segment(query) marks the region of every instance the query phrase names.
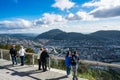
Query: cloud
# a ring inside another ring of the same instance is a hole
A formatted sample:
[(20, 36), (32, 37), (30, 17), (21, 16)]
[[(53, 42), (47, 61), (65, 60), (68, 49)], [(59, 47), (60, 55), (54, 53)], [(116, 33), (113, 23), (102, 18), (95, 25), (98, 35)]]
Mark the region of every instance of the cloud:
[(70, 13), (66, 18), (68, 20), (94, 20), (94, 17), (91, 15), (83, 11), (78, 11), (78, 12), (74, 14)]
[(5, 30), (16, 29), (20, 29), (29, 28), (33, 26), (32, 24), (33, 23), (29, 21), (24, 19), (17, 19), (10, 21), (8, 20), (0, 21), (0, 30)]
[(30, 32), (26, 30), (30, 30), (32, 33), (31, 29), (36, 29), (45, 27), (43, 28), (53, 28), (60, 27), (68, 21), (60, 15), (56, 14), (44, 13), (42, 17), (41, 18), (30, 21), (29, 20), (21, 19), (6, 20), (0, 21), (0, 31), (4, 31), (13, 32), (11, 31), (16, 32), (16, 31), (21, 32), (27, 32), (25, 31)]
[(90, 2), (85, 3), (81, 6), (86, 7), (95, 7), (108, 8), (115, 7), (120, 5), (120, 0), (93, 0)]
[(63, 11), (63, 10), (67, 9), (67, 10), (71, 8), (75, 5), (75, 3), (70, 1), (71, 0), (55, 0), (55, 3), (51, 6), (54, 7), (59, 8), (59, 9)]
[(96, 0), (98, 1), (94, 0), (93, 1), (86, 3), (83, 4), (82, 7), (94, 7), (94, 9), (89, 13), (91, 14), (95, 17), (100, 18), (113, 17), (120, 16), (120, 0), (99, 0), (101, 1)]
[(34, 24), (37, 25), (53, 25), (57, 23), (61, 23), (61, 24), (67, 21), (60, 15), (47, 13), (44, 13), (42, 17), (39, 19), (34, 21)]
[(98, 10), (92, 13), (90, 13), (94, 15), (94, 17), (102, 18), (113, 17), (120, 16), (120, 6), (118, 6), (110, 9), (108, 9), (104, 10), (106, 9), (100, 10)]

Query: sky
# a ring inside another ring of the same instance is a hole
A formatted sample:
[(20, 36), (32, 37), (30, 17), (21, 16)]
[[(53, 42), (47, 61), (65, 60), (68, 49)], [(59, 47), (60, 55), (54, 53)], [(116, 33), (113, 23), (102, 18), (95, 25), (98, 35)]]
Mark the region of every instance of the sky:
[(52, 29), (60, 29), (67, 32), (77, 32), (86, 34), (94, 32), (101, 30), (120, 30), (120, 0), (0, 0), (0, 33), (35, 33), (40, 34), (44, 32), (48, 31)]

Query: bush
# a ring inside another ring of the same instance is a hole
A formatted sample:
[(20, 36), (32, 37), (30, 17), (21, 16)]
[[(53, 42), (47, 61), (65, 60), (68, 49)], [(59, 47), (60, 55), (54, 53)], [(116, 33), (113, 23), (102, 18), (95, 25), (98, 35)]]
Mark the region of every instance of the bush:
[(26, 52), (31, 53), (35, 53), (33, 49), (32, 48), (28, 48), (27, 47)]

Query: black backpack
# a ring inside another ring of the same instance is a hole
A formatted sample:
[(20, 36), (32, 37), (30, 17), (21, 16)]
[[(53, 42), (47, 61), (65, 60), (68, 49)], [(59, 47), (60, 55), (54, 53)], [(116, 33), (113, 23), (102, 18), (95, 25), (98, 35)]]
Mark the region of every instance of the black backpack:
[(72, 55), (71, 62), (72, 65), (76, 65), (77, 61), (77, 59), (75, 55)]

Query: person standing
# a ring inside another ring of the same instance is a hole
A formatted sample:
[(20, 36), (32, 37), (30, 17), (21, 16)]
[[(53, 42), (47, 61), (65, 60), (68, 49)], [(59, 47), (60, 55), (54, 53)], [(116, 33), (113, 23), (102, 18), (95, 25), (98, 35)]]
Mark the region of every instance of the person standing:
[(41, 54), (40, 58), (42, 63), (42, 68), (44, 72), (47, 71), (47, 59), (49, 58), (48, 51), (46, 48)]
[(77, 52), (78, 51), (74, 51), (74, 54), (72, 55), (71, 62), (73, 73), (73, 80), (78, 80), (77, 76), (77, 72), (79, 61), (79, 56)]
[(38, 57), (37, 55), (38, 63), (38, 70), (42, 70), (41, 67), (41, 61), (40, 57), (43, 50), (43, 48), (40, 48), (39, 52), (38, 50)]
[(26, 52), (23, 46), (22, 45), (19, 51), (20, 58), (21, 66), (25, 65), (24, 64), (24, 56)]
[(12, 44), (12, 47), (9, 52), (11, 54), (12, 62), (13, 67), (15, 63), (15, 61), (17, 66), (17, 51), (14, 44), (13, 46)]
[(68, 51), (65, 57), (65, 62), (66, 68), (67, 78), (70, 74), (71, 68), (71, 53), (72, 52)]

